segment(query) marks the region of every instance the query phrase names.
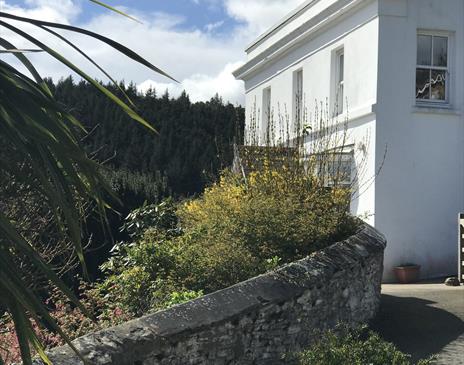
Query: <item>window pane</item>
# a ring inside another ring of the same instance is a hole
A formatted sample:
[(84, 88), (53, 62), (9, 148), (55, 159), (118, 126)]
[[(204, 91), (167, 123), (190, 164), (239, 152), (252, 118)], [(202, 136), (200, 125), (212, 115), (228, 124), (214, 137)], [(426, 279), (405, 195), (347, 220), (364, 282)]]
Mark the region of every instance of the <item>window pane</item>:
[(344, 81), (344, 55), (343, 53), (339, 55), (339, 82)]
[(418, 35), (417, 56), (417, 64), (420, 65), (431, 65), (432, 57), (432, 36), (420, 35)]
[(436, 100), (440, 100), (445, 101), (446, 99), (446, 71), (440, 71), (432, 70), (431, 89), (431, 99)]
[(337, 103), (336, 108), (337, 114), (342, 114), (344, 110), (344, 87), (343, 83), (340, 83), (339, 85), (337, 97)]
[(340, 163), (340, 169), (339, 173), (340, 173), (339, 179), (342, 183), (346, 184), (351, 182), (351, 160), (349, 160), (343, 159)]
[(294, 102), (295, 108), (295, 122), (298, 123), (294, 126), (301, 126), (303, 111), (303, 71), (301, 70), (296, 72), (295, 77), (295, 84), (294, 88), (295, 94), (295, 98)]
[(332, 186), (336, 183), (342, 186), (350, 185), (351, 181), (352, 165), (352, 155), (335, 153), (334, 155), (329, 157), (325, 163), (325, 176), (323, 176), (325, 182), (328, 186)]
[(447, 62), (448, 54), (447, 56), (448, 48), (448, 41), (447, 37), (434, 37), (433, 40), (433, 66), (447, 67)]
[(268, 143), (269, 135), (270, 124), (272, 116), (271, 105), (271, 89), (270, 87), (263, 90), (263, 98), (262, 102), (263, 114), (261, 128), (261, 143)]
[(416, 99), (430, 99), (430, 70), (426, 69), (417, 69), (416, 72)]

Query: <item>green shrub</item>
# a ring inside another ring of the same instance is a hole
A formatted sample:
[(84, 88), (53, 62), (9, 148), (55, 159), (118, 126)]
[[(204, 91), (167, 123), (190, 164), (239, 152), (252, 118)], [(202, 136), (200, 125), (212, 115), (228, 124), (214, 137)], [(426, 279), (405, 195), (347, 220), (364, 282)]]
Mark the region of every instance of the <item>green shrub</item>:
[(190, 291), (176, 292), (176, 291), (171, 293), (170, 297), (166, 303), (165, 303), (167, 308), (193, 300), (200, 297), (204, 295), (205, 294), (201, 291), (195, 292), (197, 291)]
[(346, 189), (329, 189), (319, 185), (317, 180), (310, 175), (283, 168), (279, 171), (266, 169), (251, 173), (245, 182), (241, 177), (231, 173), (224, 174), (219, 183), (206, 190), (202, 197), (181, 205), (178, 212), (182, 226), (186, 229), (201, 229), (208, 233), (195, 239), (204, 241), (204, 246), (209, 244), (205, 241), (213, 240), (231, 243), (245, 248), (262, 261), (278, 257), (287, 262), (303, 257), (323, 247), (352, 233), (356, 225), (354, 220), (349, 214), (347, 209), (351, 193)]
[[(413, 365), (410, 356), (401, 352), (391, 343), (384, 340), (377, 334), (364, 328), (352, 330), (345, 327), (339, 327), (336, 332), (330, 331), (319, 337), (318, 341), (308, 350), (303, 352), (298, 355), (298, 363), (301, 365), (344, 365), (348, 364), (353, 365)], [(416, 365), (424, 365), (433, 364), (432, 359), (419, 361)]]
[(116, 254), (102, 266), (102, 270), (108, 275), (104, 281), (97, 285), (101, 292), (111, 297), (114, 302), (118, 303), (121, 307), (137, 316), (140, 316), (152, 310), (165, 308), (164, 303), (169, 300), (170, 294), (175, 291), (184, 291), (183, 287), (178, 285), (170, 279), (171, 274), (177, 270), (177, 261), (180, 253), (175, 241), (170, 234), (164, 231), (149, 229), (141, 237), (131, 244), (118, 244), (115, 249)]
[(125, 310), (135, 315), (140, 316), (150, 311), (163, 309), (172, 304), (172, 293), (201, 292), (208, 293), (231, 285), (244, 280), (265, 271), (260, 262), (240, 246), (233, 250), (232, 245), (216, 243), (208, 247), (199, 244), (197, 238), (204, 236), (197, 232), (189, 232), (177, 237), (169, 236), (160, 231), (152, 230), (147, 230), (140, 239), (129, 245), (121, 245), (118, 254), (105, 264), (103, 268), (108, 275), (104, 282), (98, 285), (99, 289), (106, 295), (112, 296), (112, 300), (117, 303)]
[(175, 229), (178, 223), (175, 204), (172, 199), (166, 199), (160, 204), (143, 205), (143, 206), (134, 210), (127, 216), (121, 229), (121, 231), (125, 231), (131, 238), (135, 238), (139, 237), (148, 229), (155, 229), (167, 231)]
[(173, 293), (209, 293), (232, 285), (273, 269), (282, 264), (299, 259), (353, 233), (358, 223), (348, 214), (349, 190), (323, 187), (313, 176), (283, 166), (278, 170), (265, 166), (258, 171), (251, 173), (246, 178), (227, 172), (223, 174), (219, 182), (206, 190), (201, 197), (181, 203), (176, 207), (170, 202), (140, 208), (129, 215), (124, 228), (133, 239), (132, 243), (119, 244), (114, 249), (114, 256), (102, 266), (108, 278), (98, 286), (107, 295), (113, 296), (113, 300), (126, 311), (138, 316), (150, 311), (162, 309), (173, 303)]

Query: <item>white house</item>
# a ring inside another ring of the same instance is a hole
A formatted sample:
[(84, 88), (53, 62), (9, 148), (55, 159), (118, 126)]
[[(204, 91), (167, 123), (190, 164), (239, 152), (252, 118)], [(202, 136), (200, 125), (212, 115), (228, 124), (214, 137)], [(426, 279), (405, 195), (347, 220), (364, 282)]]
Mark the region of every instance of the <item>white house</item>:
[[(305, 104), (309, 111), (315, 106), (315, 102), (328, 99), (331, 106), (344, 104), (338, 107), (339, 118), (347, 118), (354, 149), (364, 148), (366, 153), (366, 170), (362, 184), (380, 172), (372, 183), (366, 184), (363, 192), (352, 204), (352, 212), (359, 215), (370, 214), (367, 220), (385, 234), (389, 245), (386, 251), (384, 281), (394, 281), (392, 267), (408, 262), (421, 264), (423, 277), (437, 277), (457, 273), (457, 214), (464, 209), (464, 0), (308, 0), (253, 42), (246, 50), (248, 57), (246, 64), (233, 74), (246, 83), (247, 123), (251, 123), (252, 110), (256, 105), (261, 114), (258, 120), (262, 125), (268, 122), (267, 110), (280, 108), (286, 104), (288, 110), (295, 110), (301, 102), (296, 95), (302, 90)], [(364, 135), (369, 135), (370, 143), (359, 146)], [(360, 162), (355, 158), (354, 165)]]

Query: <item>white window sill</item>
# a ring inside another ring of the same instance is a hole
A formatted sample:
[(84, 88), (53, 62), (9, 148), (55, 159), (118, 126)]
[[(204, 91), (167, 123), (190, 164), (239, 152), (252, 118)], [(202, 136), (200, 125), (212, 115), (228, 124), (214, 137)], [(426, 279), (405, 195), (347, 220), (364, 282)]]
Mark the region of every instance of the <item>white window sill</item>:
[(375, 114), (375, 112), (376, 104), (367, 104), (360, 107), (350, 110), (351, 109), (346, 110), (342, 113), (334, 117), (334, 119), (336, 119), (340, 121), (348, 121), (350, 122), (370, 115)]
[(459, 116), (462, 114), (460, 110), (455, 109), (452, 105), (448, 104), (442, 104), (422, 103), (418, 103), (412, 107), (413, 113), (422, 114), (439, 114), (444, 115)]

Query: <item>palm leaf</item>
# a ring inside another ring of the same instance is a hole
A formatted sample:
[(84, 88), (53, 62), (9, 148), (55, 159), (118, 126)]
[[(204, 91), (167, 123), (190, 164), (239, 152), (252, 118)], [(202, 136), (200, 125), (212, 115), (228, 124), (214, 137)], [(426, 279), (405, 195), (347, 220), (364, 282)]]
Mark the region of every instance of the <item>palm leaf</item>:
[(126, 17), (135, 21), (139, 23), (141, 23), (139, 20), (117, 9), (101, 1), (95, 0), (89, 0), (92, 2), (96, 4), (104, 7), (110, 10)]
[(124, 90), (103, 68), (84, 52), (78, 47), (67, 39), (58, 33), (48, 28), (43, 26), (38, 26), (42, 29), (47, 32), (48, 32), (67, 44), (75, 50), (90, 62), (108, 78), (119, 90), (123, 94), (126, 99), (131, 105), (132, 107), (136, 107), (135, 106)]
[(0, 18), (5, 18), (40, 26), (38, 25), (54, 28), (61, 29), (86, 35), (105, 43), (121, 53), (135, 61), (160, 74), (167, 77), (176, 82), (179, 82), (168, 74), (159, 68), (155, 66), (135, 52), (123, 45), (111, 39), (97, 33), (88, 30), (73, 26), (64, 24), (49, 22), (33, 19), (22, 17), (4, 12), (0, 12)]
[[(0, 271), (0, 276), (1, 282), (0, 289), (0, 293), (6, 293), (5, 297), (9, 298), (5, 303), (11, 302), (8, 306), (16, 306), (18, 315), (28, 318), (28, 314), (33, 317), (36, 322), (40, 322), (37, 314), (41, 315), (43, 320), (50, 328), (54, 329), (77, 354), (85, 362), (87, 361), (79, 354), (69, 338), (61, 329), (56, 322), (50, 315), (40, 301), (36, 297), (33, 292), (21, 283), (20, 274), (7, 254), (0, 257), (0, 261), (8, 270)], [(29, 330), (25, 329), (25, 336), (35, 347), (40, 345), (34, 343), (40, 341), (29, 332), (35, 333), (28, 319), (22, 329), (29, 326)], [(44, 361), (48, 361), (47, 355), (41, 354), (41, 344), (37, 351)]]
[[(6, 28), (35, 45), (34, 49), (20, 49), (4, 38), (0, 38), (1, 54), (12, 54), (26, 67), (32, 79), (4, 61), (0, 60), (0, 140), (6, 142), (8, 147), (15, 152), (10, 158), (0, 160), (0, 171), (40, 195), (53, 214), (59, 231), (72, 242), (85, 272), (85, 265), (80, 235), (81, 229), (79, 199), (90, 199), (95, 202), (102, 221), (107, 222), (105, 210), (110, 206), (102, 197), (106, 195), (115, 196), (99, 171), (99, 165), (90, 159), (80, 147), (75, 132), (76, 128), (83, 130), (82, 124), (60, 106), (54, 99), (48, 87), (25, 53), (46, 52), (87, 81), (116, 104), (133, 119), (153, 131), (151, 125), (138, 115), (132, 108), (62, 55), (22, 29), (0, 20), (0, 26)], [(28, 287), (15, 263), (18, 256), (25, 258), (57, 287), (87, 315), (86, 309), (21, 234), (5, 214), (0, 211), (0, 304), (8, 309), (14, 322), (24, 364), (31, 364), (31, 344), (45, 363), (50, 363), (34, 331), (29, 318), (42, 322), (54, 330), (77, 352), (68, 338), (47, 311), (43, 304)], [(173, 78), (130, 49), (115, 41), (91, 31), (63, 24), (40, 21), (0, 12), (0, 18), (31, 24), (53, 35), (71, 47), (103, 73), (119, 87), (109, 74), (76, 45), (52, 29), (60, 29), (86, 35), (105, 43), (133, 60), (166, 77)], [(98, 0), (89, 0), (97, 4), (135, 20), (126, 14)], [(132, 106), (130, 99), (120, 90)]]
[(19, 54), (26, 53), (34, 53), (43, 52), (43, 50), (37, 49), (10, 49), (8, 50), (0, 50), (0, 54), (12, 54), (21, 53)]
[(88, 75), (70, 61), (54, 50), (50, 48), (40, 41), (18, 28), (4, 21), (0, 21), (0, 25), (11, 30), (42, 49), (56, 59), (65, 65), (95, 87), (124, 110), (130, 117), (155, 132), (154, 128), (119, 98), (97, 81)]
[(25, 317), (24, 313), (21, 308), (16, 301), (12, 300), (7, 301), (8, 307), (12, 316), (14, 322), (21, 354), (22, 359), (24, 365), (32, 365), (31, 355), (28, 341), (29, 335), (28, 326), (30, 326), (29, 320)]
[[(18, 53), (14, 52), (13, 54), (26, 68), (31, 74), (34, 78), (37, 83), (46, 91), (48, 95), (52, 96), (51, 92), (46, 84), (36, 69), (26, 56), (25, 56), (20, 52)], [(18, 49), (14, 45), (5, 39), (0, 37), (0, 45), (7, 50), (13, 50)], [(39, 51), (43, 52), (42, 50)]]

